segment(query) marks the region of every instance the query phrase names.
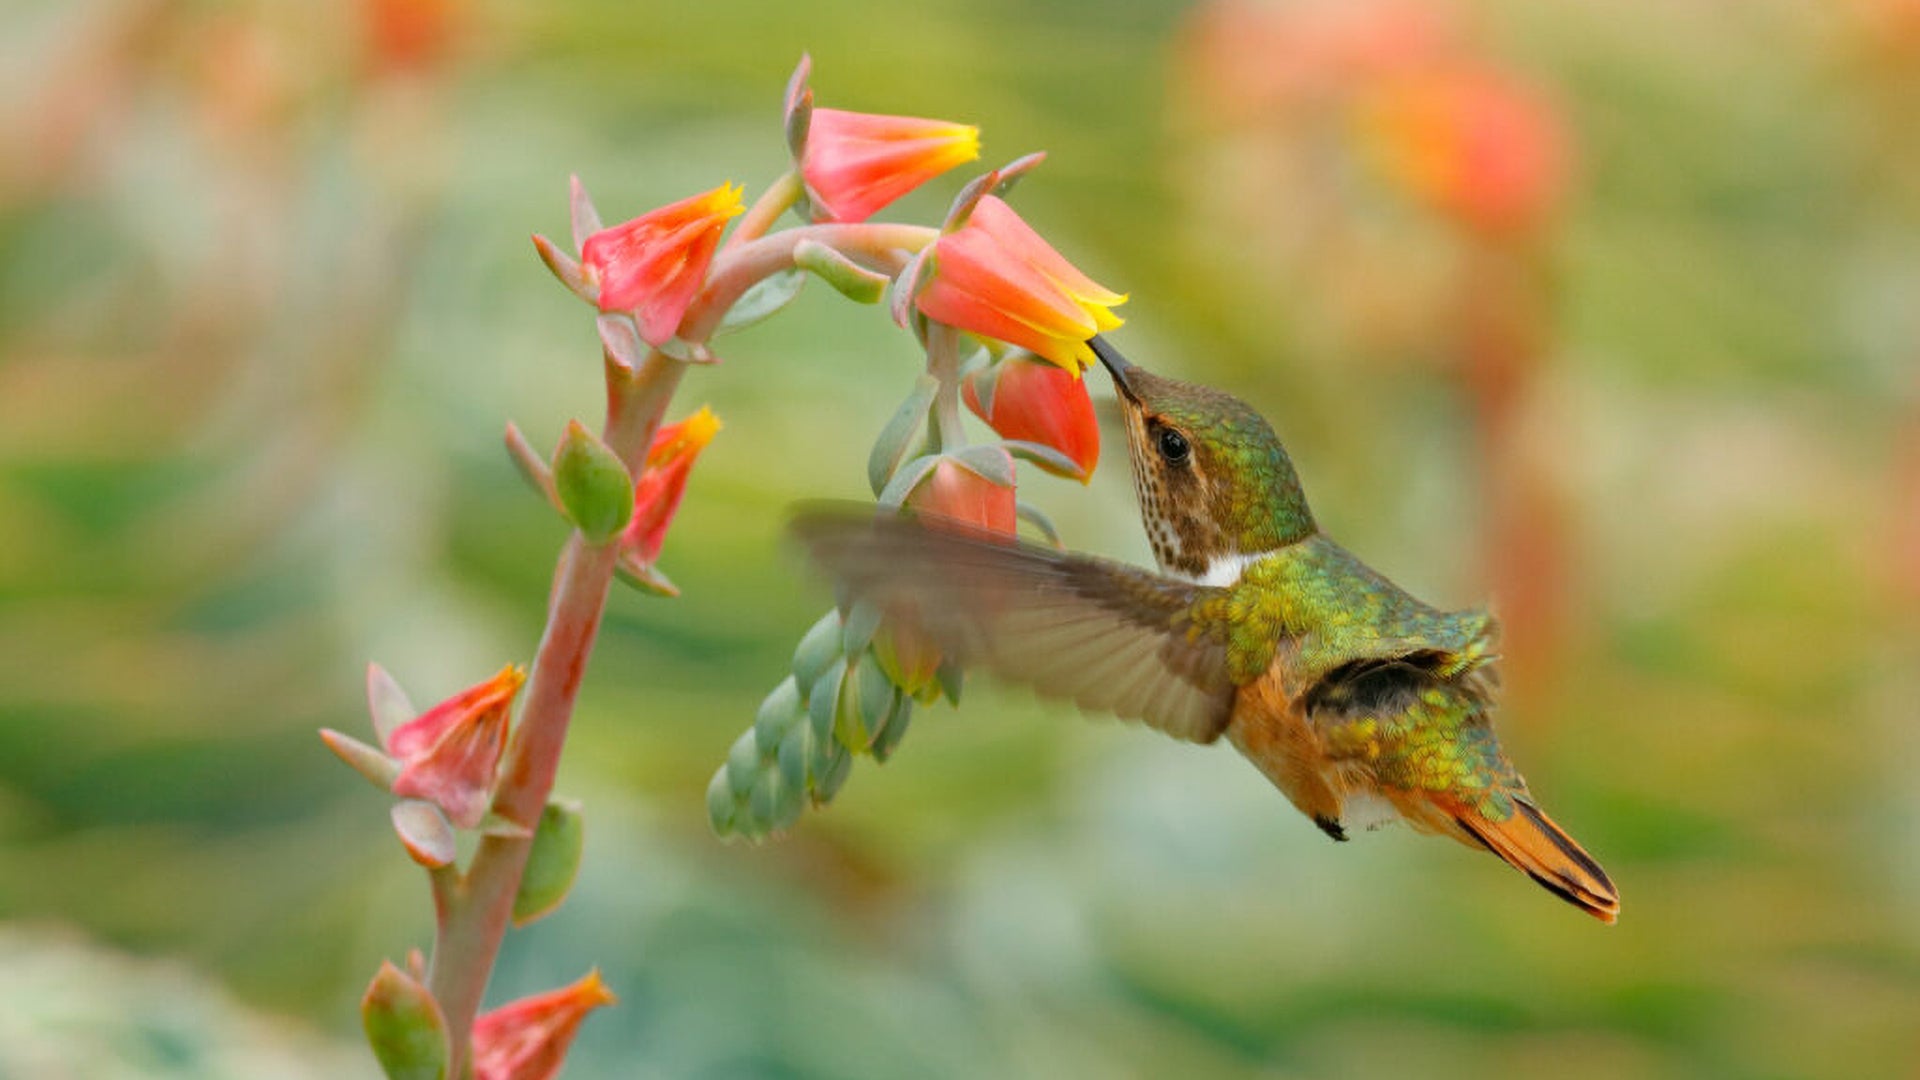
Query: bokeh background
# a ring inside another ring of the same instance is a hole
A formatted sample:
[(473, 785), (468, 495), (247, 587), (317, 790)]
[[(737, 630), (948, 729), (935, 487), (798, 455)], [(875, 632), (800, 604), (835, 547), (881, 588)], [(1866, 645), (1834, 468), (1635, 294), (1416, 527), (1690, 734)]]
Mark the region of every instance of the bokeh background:
[[(567, 174), (580, 173), (612, 221), (732, 178), (755, 190), (783, 169), (779, 93), (803, 50), (822, 104), (979, 122), (989, 163), (1051, 151), (1015, 197), (1023, 213), (1093, 276), (1133, 294), (1119, 342), (1149, 367), (1234, 388), (1288, 438), (1326, 529), (1422, 595), (1458, 607), (1491, 597), (1510, 623), (1507, 741), (1551, 809), (1608, 865), (1625, 895), (1621, 924), (1603, 929), (1485, 857), (1393, 829), (1335, 848), (1226, 748), (1195, 749), (974, 682), (961, 708), (925, 710), (889, 765), (861, 764), (835, 805), (764, 847), (720, 845), (707, 830), (704, 785), (827, 597), (781, 545), (782, 507), (802, 497), (863, 495), (866, 447), (912, 379), (917, 354), (883, 316), (816, 287), (779, 318), (722, 342), (725, 364), (690, 374), (677, 413), (708, 401), (728, 425), (702, 459), (662, 561), (685, 597), (614, 596), (559, 785), (589, 808), (588, 860), (568, 906), (507, 943), (492, 999), (553, 987), (597, 963), (624, 1001), (582, 1029), (571, 1077), (1381, 1076), (1915, 1076), (1920, 1035), (1920, 6), (1910, 0), (1486, 2), (681, 2), (13, 0), (0, 23), (0, 1077), (366, 1076), (355, 1001), (376, 964), (430, 938), (426, 888), (387, 830), (383, 801), (322, 750), (317, 726), (363, 730), (362, 669), (376, 658), (428, 702), (532, 653), (561, 524), (518, 483), (498, 443), (508, 418), (541, 443), (600, 407), (593, 321), (537, 264), (527, 234), (564, 235)], [(1075, 546), (1146, 561), (1117, 442), (1091, 485), (1026, 482)], [(959, 184), (950, 178), (889, 212), (926, 221)]]

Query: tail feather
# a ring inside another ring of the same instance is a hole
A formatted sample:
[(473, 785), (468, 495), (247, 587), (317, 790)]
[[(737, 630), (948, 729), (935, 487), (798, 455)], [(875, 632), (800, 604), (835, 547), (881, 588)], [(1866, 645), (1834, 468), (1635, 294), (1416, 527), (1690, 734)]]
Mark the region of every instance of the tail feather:
[(1524, 797), (1513, 798), (1516, 812), (1503, 821), (1492, 821), (1471, 810), (1458, 813), (1455, 819), (1467, 835), (1553, 893), (1609, 924), (1616, 922), (1620, 907), (1618, 891), (1602, 867), (1554, 822)]

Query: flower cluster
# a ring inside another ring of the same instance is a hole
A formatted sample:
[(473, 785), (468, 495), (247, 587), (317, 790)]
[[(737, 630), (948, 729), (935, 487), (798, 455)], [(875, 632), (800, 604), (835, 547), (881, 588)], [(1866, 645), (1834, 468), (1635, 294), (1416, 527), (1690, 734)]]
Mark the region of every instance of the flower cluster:
[[(548, 604), (549, 623), (531, 673), (511, 666), (417, 714), (395, 681), (375, 665), (368, 687), (378, 746), (329, 730), (322, 735), (335, 753), (395, 798), (390, 820), (408, 855), (429, 871), (439, 923), (434, 964), (383, 965), (362, 1004), (369, 1041), (390, 1075), (471, 1075), (481, 1080), (546, 1080), (556, 1075), (583, 1016), (614, 999), (597, 977), (482, 1012), (486, 976), (506, 928), (542, 917), (564, 901), (579, 864), (583, 824), (579, 806), (551, 793), (576, 688), (615, 577), (657, 596), (678, 592), (657, 567), (696, 461), (722, 425), (706, 407), (664, 425), (674, 391), (691, 366), (714, 362), (713, 338), (776, 313), (812, 277), (860, 303), (883, 300), (924, 345), (927, 367), (869, 454), (869, 477), (881, 511), (917, 515), (930, 524), (957, 522), (1012, 538), (1023, 520), (1051, 536), (1045, 517), (1016, 497), (1017, 461), (1085, 483), (1098, 462), (1099, 436), (1082, 371), (1093, 358), (1087, 339), (1120, 324), (1112, 309), (1126, 299), (1077, 270), (1003, 200), (1010, 183), (1041, 160), (1035, 154), (975, 180), (958, 195), (940, 228), (874, 220), (901, 197), (979, 155), (977, 128), (936, 120), (814, 107), (805, 60), (786, 89), (785, 132), (793, 168), (751, 204), (728, 183), (606, 226), (579, 181), (572, 182), (570, 247), (535, 234), (536, 251), (558, 279), (593, 308), (606, 374), (607, 423), (597, 432), (578, 420), (566, 424), (553, 453), (544, 456), (510, 423), (505, 444), (521, 473), (572, 528)], [(887, 613), (856, 606), (828, 611), (797, 645), (791, 667), (710, 784), (709, 809), (717, 832), (759, 838), (791, 826), (806, 806), (833, 799), (859, 755), (887, 761), (906, 732), (915, 706), (958, 696), (960, 673), (932, 644), (888, 622)], [(517, 727), (512, 716), (523, 685), (530, 685)], [(968, 409), (992, 436), (968, 431)], [(479, 843), (458, 844), (460, 830), (479, 832)], [(803, 223), (774, 228), (790, 209)]]

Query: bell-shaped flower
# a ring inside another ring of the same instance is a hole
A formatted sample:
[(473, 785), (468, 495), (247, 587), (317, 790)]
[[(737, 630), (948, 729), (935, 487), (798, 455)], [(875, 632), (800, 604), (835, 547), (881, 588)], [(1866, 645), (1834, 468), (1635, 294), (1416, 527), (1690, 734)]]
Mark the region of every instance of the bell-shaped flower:
[(558, 1076), (581, 1021), (595, 1008), (616, 1003), (616, 996), (604, 985), (597, 970), (566, 987), (518, 1000), (477, 1017), (472, 1030), (474, 1080), (549, 1080)]
[(588, 235), (581, 248), (581, 271), (588, 286), (597, 290), (598, 306), (602, 312), (632, 311), (643, 339), (658, 346), (673, 337), (685, 313), (700, 290), (728, 220), (744, 210), (739, 187), (724, 185), (707, 192), (665, 206), (621, 224)]
[(963, 225), (935, 241), (930, 272), (923, 277), (915, 302), (926, 317), (978, 335), (1021, 346), (1062, 367), (1077, 372), (1096, 360), (1086, 339), (1122, 324), (1110, 311), (1127, 297), (1098, 285), (1071, 265), (1000, 199), (991, 195), (981, 198)]
[(940, 459), (906, 497), (904, 507), (932, 519), (932, 525), (943, 519), (989, 532), (1013, 536), (1017, 528), (1016, 499), (1012, 483), (1013, 461), (1006, 451), (990, 447), (970, 447), (965, 453), (994, 458), (996, 469), (1008, 482), (984, 474), (958, 457), (951, 456)]
[(642, 472), (635, 485), (635, 510), (621, 538), (622, 557), (641, 567), (651, 566), (659, 555), (665, 536), (680, 504), (690, 472), (700, 453), (723, 425), (710, 409), (706, 406), (679, 422), (660, 427), (653, 438)]
[(525, 678), (524, 670), (510, 665), (488, 680), (460, 692), (392, 730), (385, 739), (385, 750), (402, 763), (392, 788), (394, 794), (431, 801), (440, 807), (456, 827), (473, 828), (481, 822), (491, 801), (499, 760), (505, 746), (512, 703)]
[(962, 387), (964, 403), (1002, 437), (1036, 443), (1057, 450), (1078, 469), (1070, 472), (1057, 463), (1041, 459), (1034, 462), (1049, 472), (1088, 483), (1099, 457), (1100, 443), (1098, 424), (1087, 385), (1077, 374), (1017, 353), (967, 378)]
[(828, 219), (843, 222), (861, 222), (926, 181), (979, 156), (978, 128), (946, 121), (813, 108), (799, 169), (817, 209)]

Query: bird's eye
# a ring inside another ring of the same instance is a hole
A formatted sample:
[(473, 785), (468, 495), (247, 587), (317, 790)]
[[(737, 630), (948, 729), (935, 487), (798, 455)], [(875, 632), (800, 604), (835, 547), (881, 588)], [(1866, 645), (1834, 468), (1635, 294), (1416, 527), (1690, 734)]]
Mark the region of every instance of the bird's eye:
[(1157, 443), (1159, 451), (1165, 460), (1172, 464), (1182, 464), (1189, 458), (1191, 450), (1190, 444), (1184, 435), (1172, 428), (1162, 428), (1158, 435)]

